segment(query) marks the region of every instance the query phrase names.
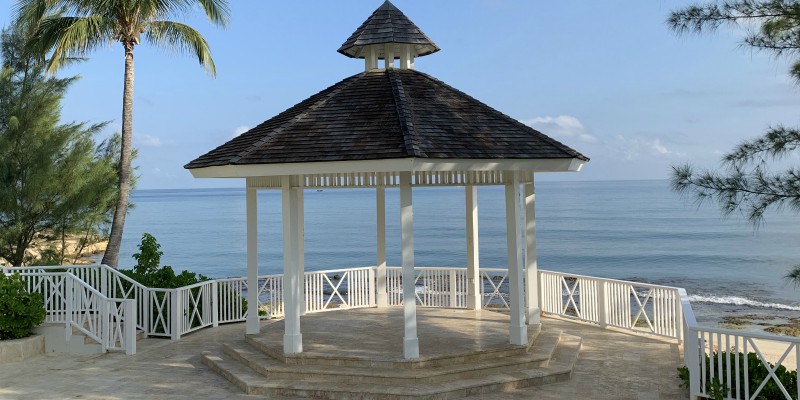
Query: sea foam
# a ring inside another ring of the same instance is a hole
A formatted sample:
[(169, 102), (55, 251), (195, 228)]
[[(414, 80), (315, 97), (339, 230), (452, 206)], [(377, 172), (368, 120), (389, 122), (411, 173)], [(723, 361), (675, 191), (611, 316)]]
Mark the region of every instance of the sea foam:
[(762, 302), (738, 296), (713, 296), (691, 295), (689, 297), (691, 302), (724, 304), (728, 304), (746, 306), (793, 311), (800, 311), (800, 306), (795, 306), (777, 303)]

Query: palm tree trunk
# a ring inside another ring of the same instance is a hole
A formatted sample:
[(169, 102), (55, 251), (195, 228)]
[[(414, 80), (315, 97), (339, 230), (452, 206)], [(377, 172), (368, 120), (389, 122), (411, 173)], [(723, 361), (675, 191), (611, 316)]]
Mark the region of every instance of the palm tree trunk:
[(134, 75), (133, 43), (123, 43), (125, 50), (125, 69), (123, 99), (122, 126), (121, 151), (118, 174), (119, 174), (119, 195), (111, 226), (109, 241), (106, 250), (102, 259), (102, 263), (118, 269), (119, 256), (124, 225), (128, 207), (131, 182), (132, 123), (133, 111)]

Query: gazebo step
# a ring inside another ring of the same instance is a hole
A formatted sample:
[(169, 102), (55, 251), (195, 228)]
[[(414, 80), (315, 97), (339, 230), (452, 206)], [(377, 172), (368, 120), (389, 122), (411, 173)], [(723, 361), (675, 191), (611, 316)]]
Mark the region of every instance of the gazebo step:
[[(502, 357), (524, 356), (529, 355), (541, 332), (541, 325), (528, 326), (528, 346), (515, 346), (509, 345), (499, 348), (492, 348), (439, 357), (425, 357), (415, 360), (403, 360), (400, 355), (378, 359), (367, 357), (312, 354), (308, 352), (286, 356), (283, 352), (282, 343), (271, 341), (264, 335), (246, 335), (244, 339), (247, 343), (270, 357), (287, 364), (335, 367), (353, 367), (399, 369), (414, 370), (414, 369), (454, 365), (455, 364), (473, 364)], [(547, 354), (540, 354), (541, 357)]]
[(500, 354), (469, 363), (462, 362), (412, 369), (407, 369), (382, 366), (338, 366), (334, 368), (327, 366), (286, 364), (266, 355), (243, 341), (223, 344), (223, 349), (225, 354), (235, 359), (268, 378), (285, 379), (308, 379), (320, 377), (334, 381), (344, 382), (386, 384), (416, 384), (446, 382), (455, 379), (478, 378), (488, 373), (508, 371), (509, 367), (518, 368), (533, 368), (546, 366), (558, 345), (561, 334), (561, 330), (550, 330), (539, 335), (533, 347), (535, 351), (520, 355), (504, 355)]
[[(552, 355), (550, 362), (543, 366), (532, 366), (525, 363), (516, 365), (508, 365), (504, 368), (489, 368), (477, 376), (461, 376), (455, 375), (443, 382), (428, 383), (420, 382), (415, 379), (401, 384), (381, 380), (380, 376), (369, 382), (348, 382), (340, 380), (340, 376), (320, 374), (298, 375), (282, 377), (265, 377), (228, 354), (202, 354), (202, 362), (249, 394), (268, 396), (290, 396), (329, 399), (438, 399), (457, 398), (506, 391), (520, 388), (557, 382), (569, 379), (581, 345), (581, 339), (574, 336), (562, 334), (561, 339)], [(300, 370), (306, 367), (286, 365)]]

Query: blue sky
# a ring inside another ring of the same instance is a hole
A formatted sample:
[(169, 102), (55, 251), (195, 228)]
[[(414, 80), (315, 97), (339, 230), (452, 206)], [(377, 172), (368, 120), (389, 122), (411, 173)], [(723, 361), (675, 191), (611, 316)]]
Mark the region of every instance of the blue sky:
[[(703, 167), (716, 166), (721, 154), (743, 140), (760, 135), (770, 124), (800, 125), (800, 93), (787, 76), (788, 62), (740, 47), (740, 31), (723, 29), (712, 35), (676, 36), (664, 23), (669, 12), (689, 2), (656, 0), (555, 1), (502, 0), (393, 0), (443, 51), (416, 60), (416, 68), (441, 80), (581, 151), (592, 159), (581, 173), (539, 175), (540, 179), (569, 180), (666, 179), (671, 165), (690, 162)], [(231, 24), (225, 31), (211, 26), (198, 15), (185, 20), (200, 30), (211, 44), (219, 76), (213, 80), (192, 58), (144, 45), (136, 48), (134, 130), (140, 189), (243, 186), (242, 180), (195, 180), (182, 165), (326, 87), (363, 70), (363, 61), (346, 58), (335, 51), (383, 0), (305, 0), (283, 1), (233, 0)], [(122, 47), (115, 43), (94, 53), (89, 60), (60, 73), (83, 77), (70, 89), (63, 106), (63, 121), (112, 121), (103, 137), (120, 129), (123, 65)], [(12, 0), (0, 0), (0, 24), (9, 23)]]

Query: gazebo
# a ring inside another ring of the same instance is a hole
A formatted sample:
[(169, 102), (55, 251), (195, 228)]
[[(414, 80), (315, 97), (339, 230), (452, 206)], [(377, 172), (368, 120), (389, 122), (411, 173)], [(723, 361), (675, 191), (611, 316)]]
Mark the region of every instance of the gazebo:
[[(589, 158), (427, 74), (415, 70), (416, 59), (439, 51), (439, 47), (389, 1), (384, 2), (337, 50), (345, 56), (364, 60), (365, 70), (329, 87), (185, 165), (196, 178), (246, 178), (248, 288), (258, 288), (257, 190), (274, 189), (282, 192), (285, 325), (282, 348), (287, 355), (303, 352), (300, 317), (303, 312), (304, 236), (304, 189), (375, 188), (377, 216), (377, 239), (376, 306), (387, 307), (385, 216), (385, 188), (399, 188), (401, 209), (402, 283), (414, 283), (413, 187), (465, 186), (468, 294), (468, 309), (481, 308), (478, 245), (478, 215), (477, 186), (502, 185), (505, 189), (509, 290), (511, 306), (509, 336), (512, 345), (525, 345), (528, 339), (527, 325), (539, 324), (534, 203), (534, 178), (536, 173), (580, 171)], [(404, 359), (420, 358), (415, 301), (404, 301)], [(247, 334), (260, 333), (257, 290), (248, 290)], [(403, 299), (415, 299), (415, 285), (403, 284)]]

